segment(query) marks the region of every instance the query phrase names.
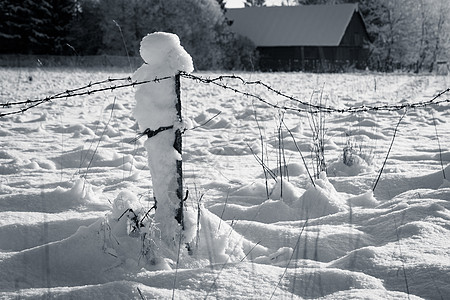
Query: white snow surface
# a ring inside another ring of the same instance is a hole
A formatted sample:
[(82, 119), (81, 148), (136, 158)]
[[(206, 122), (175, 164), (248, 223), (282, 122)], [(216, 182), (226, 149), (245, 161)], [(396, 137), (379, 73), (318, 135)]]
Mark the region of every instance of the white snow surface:
[[(310, 120), (306, 114), (284, 113), (284, 120), (295, 139), (283, 128), (279, 142), (279, 112), (255, 100), (215, 86), (182, 79), (183, 120), (190, 120), (194, 128), (183, 135), (183, 154), (184, 186), (189, 192), (187, 204), (191, 253), (177, 240), (167, 241), (154, 212), (155, 181), (149, 170), (147, 156), (153, 153), (146, 136), (130, 144), (137, 132), (173, 124), (174, 119), (166, 123), (136, 123), (135, 88), (119, 89), (52, 101), (21, 114), (0, 118), (0, 299), (213, 299), (446, 299), (450, 293), (450, 132), (448, 103), (409, 111), (401, 123), (388, 160), (374, 193), (371, 189), (385, 158), (396, 125), (403, 112), (369, 112), (354, 114), (326, 114), (325, 158), (329, 167), (327, 174), (321, 174), (313, 187), (297, 149), (301, 150), (312, 173)], [(260, 80), (289, 95), (308, 100), (322, 94), (328, 105), (338, 106), (379, 105), (427, 100), (450, 85), (449, 76), (367, 73), (349, 74), (265, 73), (237, 73), (246, 80)], [(43, 97), (100, 80), (130, 76), (118, 70), (36, 69), (4, 69), (0, 70), (0, 103)], [(285, 99), (270, 93), (260, 86), (242, 85), (236, 81), (223, 81), (228, 85), (256, 94), (273, 103), (284, 103)], [(350, 167), (342, 163), (343, 150), (350, 138), (355, 147), (355, 164)], [(275, 175), (265, 178), (263, 169), (250, 151), (250, 147)], [(135, 230), (133, 220), (136, 214), (145, 226)], [(284, 149), (281, 169), (278, 164), (280, 143)], [(215, 78), (219, 73), (193, 73), (199, 76)], [(153, 84), (166, 90), (165, 81)], [(142, 72), (149, 80), (156, 75)]]

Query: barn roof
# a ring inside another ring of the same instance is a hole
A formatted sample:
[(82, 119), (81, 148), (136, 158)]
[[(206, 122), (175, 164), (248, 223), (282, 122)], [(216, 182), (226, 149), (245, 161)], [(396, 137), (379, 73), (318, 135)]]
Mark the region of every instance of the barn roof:
[(341, 4), (337, 5), (314, 5), (292, 6), (266, 7), (249, 7), (237, 9), (227, 9), (227, 18), (233, 21), (231, 29), (236, 32), (251, 39), (257, 46), (263, 46), (267, 47), (274, 46), (338, 46), (354, 13), (358, 11), (358, 4)]

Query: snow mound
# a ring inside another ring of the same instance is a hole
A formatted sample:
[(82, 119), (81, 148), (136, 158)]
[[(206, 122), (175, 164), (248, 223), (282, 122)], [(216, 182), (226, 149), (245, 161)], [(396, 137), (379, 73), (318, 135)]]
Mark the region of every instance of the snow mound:
[[(377, 196), (377, 199), (390, 199), (395, 196), (408, 191), (419, 189), (438, 189), (441, 187), (446, 188), (445, 181), (443, 177), (443, 171), (439, 170), (426, 175), (420, 176), (414, 176), (410, 175), (402, 177), (395, 173), (394, 174), (384, 173), (382, 175), (375, 191), (375, 195)], [(445, 174), (450, 174), (450, 165), (447, 165), (444, 169)]]
[(108, 105), (105, 108), (105, 110), (123, 110), (126, 108), (120, 103), (112, 103)]
[(269, 199), (260, 204), (248, 206), (249, 205), (231, 204), (226, 205), (224, 204), (219, 204), (213, 205), (208, 209), (215, 214), (221, 216), (225, 220), (235, 220), (233, 219), (256, 221), (266, 223), (271, 223), (279, 221), (285, 221), (294, 219), (298, 219), (290, 206), (289, 206), (281, 200), (273, 200)]
[(313, 186), (306, 190), (304, 194), (299, 199), (293, 203), (293, 207), (296, 208), (302, 219), (307, 219), (320, 217), (341, 212), (347, 212), (348, 206), (342, 195), (337, 192), (324, 173), (322, 172), (319, 179), (315, 180), (315, 187)]
[[(80, 226), (87, 226), (93, 223), (105, 213), (100, 211), (93, 213), (80, 212), (72, 210), (68, 212), (54, 213), (50, 214), (39, 212), (32, 213), (12, 211), (0, 213), (0, 247), (0, 251), (19, 251), (36, 247), (44, 244), (61, 240), (70, 236), (76, 232)], [(42, 220), (46, 220), (46, 224), (42, 223)]]
[(332, 294), (341, 290), (364, 289), (369, 289), (384, 290), (383, 282), (377, 278), (361, 273), (329, 268), (324, 268), (320, 269), (311, 269), (289, 270), (285, 277), (287, 282), (287, 288), (297, 295), (304, 298), (317, 298)]
[(171, 290), (158, 289), (154, 288), (149, 288), (136, 282), (121, 280), (123, 281), (115, 281), (99, 284), (84, 285), (69, 287), (38, 288), (20, 289), (14, 292), (0, 292), (0, 298), (5, 299), (12, 299), (18, 297), (19, 294), (21, 299), (36, 299), (41, 298), (43, 293), (51, 296), (51, 298), (58, 299), (140, 299), (140, 292), (143, 292), (147, 295), (151, 295), (157, 299), (170, 298), (172, 294)]
[[(303, 220), (321, 217), (329, 215), (348, 211), (348, 204), (344, 196), (337, 192), (323, 172), (315, 182), (315, 186), (311, 186), (306, 190), (300, 188), (285, 179), (278, 178), (275, 184), (270, 188), (269, 193), (270, 199), (263, 200), (266, 196), (264, 184), (259, 183), (255, 183), (249, 186), (245, 186), (238, 190), (232, 194), (234, 202), (240, 202), (240, 204), (235, 203), (231, 204), (224, 203), (214, 204), (209, 207), (212, 212), (227, 220), (239, 219), (269, 223), (292, 220)], [(377, 203), (375, 199), (369, 195), (353, 199), (353, 205), (364, 206), (373, 206)]]
[(84, 178), (80, 178), (73, 182), (71, 188), (67, 189), (58, 186), (55, 190), (43, 191), (40, 193), (18, 194), (6, 195), (2, 196), (0, 203), (0, 209), (4, 211), (25, 211), (46, 212), (51, 213), (60, 212), (69, 209), (80, 210), (93, 209), (102, 210), (109, 209), (109, 206), (98, 196), (98, 189), (94, 189)]
[(375, 199), (374, 195), (372, 190), (370, 190), (358, 196), (351, 197), (347, 200), (349, 204), (349, 205), (353, 206), (370, 207), (376, 207), (379, 203), (379, 201)]
[[(119, 258), (129, 265), (144, 267), (148, 270), (170, 270), (178, 267), (197, 266), (239, 261), (245, 257), (245, 252), (251, 249), (255, 253), (261, 254), (266, 253), (265, 248), (248, 241), (238, 234), (225, 222), (202, 207), (200, 213), (190, 208), (185, 209), (185, 230), (177, 229), (181, 236), (178, 241), (167, 242), (167, 238), (162, 236), (163, 230), (160, 228), (166, 224), (156, 223), (155, 208), (148, 203), (142, 202), (132, 193), (128, 191), (122, 191), (114, 201), (111, 213), (107, 217), (104, 228), (106, 240), (104, 247), (105, 251)], [(180, 264), (177, 266), (176, 261)]]
[(302, 195), (305, 191), (302, 189), (298, 188), (293, 184), (285, 179), (283, 180), (282, 178), (278, 177), (276, 182), (270, 193), (270, 198), (273, 200), (282, 200), (287, 204), (291, 204), (298, 200)]
[(367, 163), (364, 159), (357, 155), (353, 155), (353, 165), (349, 166), (343, 163), (342, 159), (335, 161), (330, 163), (327, 169), (328, 174), (333, 174), (333, 176), (356, 176), (364, 173), (373, 172), (373, 167), (367, 164)]
[[(258, 257), (253, 260), (258, 263), (271, 264), (276, 263), (280, 266), (286, 266), (290, 259), (297, 260), (310, 260), (316, 262), (330, 262), (360, 247), (368, 246), (373, 244), (373, 238), (368, 234), (360, 230), (346, 226), (338, 225), (331, 226), (325, 225), (305, 227), (305, 220), (301, 223), (286, 222), (285, 224), (289, 224), (289, 229), (279, 223), (275, 224), (266, 224), (253, 221), (240, 221), (234, 227), (237, 232), (251, 237), (253, 242), (260, 242), (261, 245), (268, 248), (270, 254)], [(278, 248), (280, 244), (290, 246)], [(289, 254), (282, 254), (289, 252)]]
[[(103, 242), (99, 234), (101, 219), (88, 227), (81, 226), (76, 233), (70, 237), (62, 240), (15, 253), (0, 262), (0, 269), (2, 269), (0, 276), (0, 289), (5, 291), (26, 288), (68, 286), (103, 283), (114, 273), (114, 269), (108, 270), (108, 267), (112, 267), (118, 264), (118, 259), (110, 255), (106, 255), (102, 249)], [(11, 265), (22, 265), (25, 270), (21, 268), (10, 268)], [(24, 261), (28, 261), (26, 265), (21, 264)]]
[[(81, 168), (112, 167), (117, 167), (121, 166), (126, 163), (137, 164), (132, 156), (133, 155), (121, 155), (115, 151), (112, 151), (98, 148), (90, 147), (89, 149), (85, 149), (84, 146), (80, 146), (66, 152), (51, 159), (59, 168)], [(120, 134), (112, 134), (116, 131), (110, 131), (107, 133), (116, 136)]]
[(404, 292), (390, 291), (383, 289), (350, 289), (352, 290), (341, 291), (331, 294), (319, 299), (328, 300), (348, 300), (353, 299), (357, 300), (364, 299), (378, 300), (393, 299), (404, 299), (419, 300), (424, 299), (414, 295), (408, 294)]

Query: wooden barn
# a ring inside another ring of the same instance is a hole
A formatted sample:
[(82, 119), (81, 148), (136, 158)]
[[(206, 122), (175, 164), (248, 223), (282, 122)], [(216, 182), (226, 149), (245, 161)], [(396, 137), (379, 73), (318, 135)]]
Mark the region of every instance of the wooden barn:
[(260, 69), (264, 71), (294, 71), (298, 70), (321, 71), (340, 71), (350, 66), (358, 68), (365, 68), (368, 55), (369, 37), (357, 4), (341, 4), (339, 5), (312, 5), (268, 7), (250, 7), (235, 9), (228, 9), (227, 14), (228, 21), (232, 22), (231, 29), (235, 32), (250, 39), (256, 46), (259, 51), (260, 59)]

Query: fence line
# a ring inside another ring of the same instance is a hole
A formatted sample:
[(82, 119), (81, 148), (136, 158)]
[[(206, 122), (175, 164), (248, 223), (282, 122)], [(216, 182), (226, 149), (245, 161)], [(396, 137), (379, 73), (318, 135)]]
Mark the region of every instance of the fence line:
[[(47, 102), (58, 99), (66, 99), (71, 97), (89, 95), (99, 92), (106, 91), (114, 91), (115, 89), (119, 89), (131, 87), (148, 83), (157, 82), (173, 78), (173, 76), (165, 76), (167, 77), (156, 78), (152, 80), (137, 82), (138, 81), (133, 82), (131, 77), (122, 78), (108, 79), (88, 84), (82, 87), (70, 90), (67, 90), (54, 95), (43, 98), (37, 99), (12, 102), (1, 103), (0, 107), (4, 109), (6, 108), (10, 108), (14, 106), (25, 105), (25, 107), (12, 111), (4, 113), (0, 113), (0, 117), (22, 113), (30, 109)], [(108, 83), (116, 82), (117, 81), (127, 81), (128, 83), (124, 84), (98, 88), (96, 89), (89, 89), (94, 86), (103, 84)]]
[[(440, 92), (431, 99), (426, 101), (411, 103), (407, 103), (396, 105), (366, 106), (365, 105), (346, 108), (338, 108), (327, 106), (315, 105), (286, 94), (269, 86), (261, 81), (247, 81), (240, 76), (232, 75), (222, 75), (215, 78), (205, 78), (185, 73), (181, 73), (182, 77), (207, 84), (212, 84), (227, 89), (245, 96), (254, 98), (274, 108), (299, 112), (317, 113), (324, 112), (333, 113), (331, 112), (340, 113), (353, 113), (369, 111), (397, 111), (405, 109), (425, 107), (434, 104), (449, 103), (450, 99), (443, 99), (436, 101), (439, 98), (445, 94), (450, 92), (450, 87)], [(305, 106), (305, 108), (282, 106), (271, 103), (257, 95), (256, 95), (236, 89), (220, 82), (225, 79), (233, 79), (241, 81), (245, 85), (260, 85), (264, 87), (268, 90), (276, 94), (289, 100)]]
[(131, 67), (133, 68), (137, 68), (142, 65), (143, 61), (140, 56), (132, 56), (130, 57), (118, 55), (88, 55), (84, 56), (74, 55), (69, 56), (51, 55), (39, 55), (17, 54), (2, 54), (0, 57), (0, 67), (26, 68), (43, 67), (54, 67), (61, 68), (59, 67), (75, 68), (79, 67), (84, 68), (114, 68), (127, 69)]
[[(313, 114), (322, 112), (331, 113), (355, 113), (371, 111), (397, 111), (406, 109), (426, 107), (432, 105), (436, 105), (450, 102), (450, 99), (438, 99), (450, 92), (450, 88), (445, 89), (434, 96), (430, 100), (392, 105), (368, 106), (364, 105), (344, 108), (340, 108), (313, 104), (286, 94), (261, 81), (248, 81), (237, 75), (223, 75), (213, 78), (202, 77), (191, 74), (180, 72), (181, 77), (200, 83), (207, 84), (211, 84), (247, 97), (255, 99), (273, 108), (289, 111), (300, 112), (305, 112)], [(0, 112), (0, 117), (23, 113), (30, 109), (50, 101), (60, 99), (66, 99), (71, 97), (89, 95), (99, 92), (127, 88), (149, 83), (155, 83), (170, 79), (174, 79), (174, 76), (167, 76), (144, 81), (132, 81), (131, 77), (115, 78), (109, 78), (101, 81), (93, 82), (81, 87), (69, 90), (43, 98), (0, 103), (0, 109), (6, 110), (23, 105), (24, 107), (10, 111)], [(239, 89), (226, 84), (225, 80), (232, 80), (240, 82), (243, 85), (258, 85), (275, 94), (282, 97), (296, 105), (301, 106), (289, 106), (276, 104), (272, 103), (260, 96)], [(117, 82), (124, 82), (126, 83), (115, 85), (110, 85)], [(109, 86), (101, 86), (109, 83)]]

